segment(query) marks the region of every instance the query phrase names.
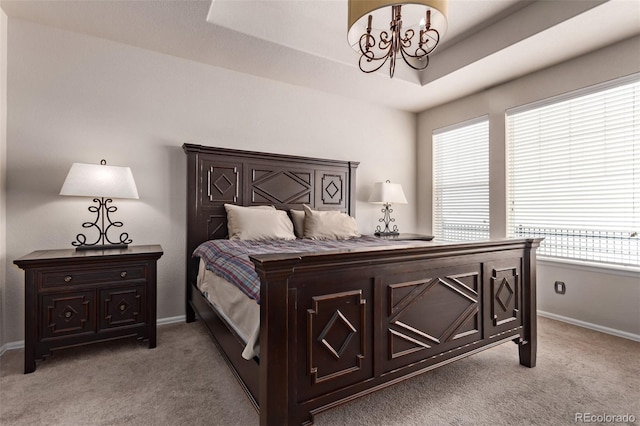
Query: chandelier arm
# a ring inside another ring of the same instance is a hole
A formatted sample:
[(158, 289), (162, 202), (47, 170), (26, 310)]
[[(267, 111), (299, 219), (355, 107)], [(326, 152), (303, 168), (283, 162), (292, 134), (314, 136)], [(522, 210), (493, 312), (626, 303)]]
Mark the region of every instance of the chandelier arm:
[(413, 54), (407, 49), (403, 47), (401, 52), (403, 56), (421, 60), (422, 59), (428, 55), (428, 53), (422, 46), (418, 46), (415, 50)]
[[(425, 46), (423, 45), (428, 45), (429, 39), (430, 39), (434, 42), (433, 46), (429, 49), (424, 49), (427, 55), (429, 54), (438, 46), (440, 38), (440, 33), (436, 29), (430, 28), (420, 32), (420, 47)], [(435, 35), (429, 35), (433, 33)]]
[(360, 37), (359, 46), (361, 55), (367, 57), (369, 61), (386, 59), (390, 52), (391, 48), (392, 40), (384, 39), (383, 41), (382, 37), (388, 37), (385, 31), (381, 35), (381, 40), (377, 43), (380, 50), (387, 51), (384, 56), (376, 57), (374, 53), (370, 48), (376, 46), (375, 37), (369, 34), (364, 34)]
[[(378, 71), (381, 67), (385, 65), (390, 55), (388, 54), (383, 57), (376, 58), (374, 57), (369, 58), (363, 54), (360, 58), (359, 63), (359, 67), (362, 72), (367, 73), (372, 73)], [(363, 59), (366, 59), (366, 63), (370, 63), (375, 67), (363, 67)], [(375, 66), (378, 62), (379, 61), (379, 65)]]
[(412, 43), (412, 39), (415, 34), (414, 30), (410, 28), (410, 29), (406, 30), (404, 35), (405, 36), (400, 38), (401, 45), (405, 48), (410, 48)]
[(404, 49), (402, 51), (403, 56), (415, 59), (421, 60), (429, 54), (423, 49), (424, 48), (418, 47), (413, 54)]
[(363, 34), (360, 38), (359, 42), (359, 46), (361, 54), (364, 55), (373, 57), (373, 52), (369, 48), (375, 46), (375, 38), (369, 34)]
[[(429, 64), (429, 56), (426, 55), (422, 56), (415, 56), (408, 53), (403, 49), (401, 49), (401, 54), (404, 61), (409, 67), (415, 70), (420, 71), (426, 69), (426, 68)], [(424, 62), (424, 66), (419, 66), (417, 67), (411, 64), (408, 58), (412, 58), (417, 59)]]
[[(380, 69), (389, 59), (391, 57), (393, 38), (389, 39), (389, 34), (384, 31), (381, 33), (379, 42), (376, 43), (374, 36), (369, 31), (362, 35), (359, 42), (361, 56), (359, 60), (359, 66), (360, 70), (366, 73), (371, 73)], [(386, 51), (383, 56), (376, 57), (374, 52), (370, 48), (376, 45), (377, 44), (380, 50)], [(373, 66), (365, 66), (368, 62)]]
[(378, 44), (378, 48), (381, 50), (387, 50), (391, 48), (393, 43), (393, 36), (389, 37), (389, 33), (385, 32), (387, 31), (382, 31), (380, 34), (380, 39)]

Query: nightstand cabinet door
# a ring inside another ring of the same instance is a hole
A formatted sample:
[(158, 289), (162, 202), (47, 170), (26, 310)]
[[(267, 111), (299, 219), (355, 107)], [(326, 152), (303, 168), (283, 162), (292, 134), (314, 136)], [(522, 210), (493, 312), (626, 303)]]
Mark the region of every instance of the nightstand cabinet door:
[(95, 291), (80, 291), (78, 292), (70, 292), (43, 294), (41, 297), (41, 328), (42, 340), (52, 339), (73, 334), (80, 334), (84, 333), (93, 334), (95, 329)]
[(137, 324), (144, 322), (147, 317), (146, 312), (146, 294), (144, 286), (134, 286), (130, 287), (125, 287), (111, 288), (100, 290), (99, 301), (100, 299), (99, 328), (100, 330)]
[(25, 373), (34, 372), (37, 361), (49, 356), (52, 350), (77, 346), (95, 342), (130, 337), (148, 341), (150, 349), (156, 347), (156, 289), (157, 261), (163, 254), (160, 245), (132, 246), (128, 248), (92, 251), (77, 251), (72, 249), (35, 251), (13, 262), (25, 271)]

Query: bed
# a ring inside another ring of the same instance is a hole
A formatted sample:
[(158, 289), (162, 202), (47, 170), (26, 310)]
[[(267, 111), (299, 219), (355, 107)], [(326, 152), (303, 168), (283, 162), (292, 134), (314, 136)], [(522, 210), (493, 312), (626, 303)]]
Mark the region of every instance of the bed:
[(204, 241), (227, 238), (227, 218), (224, 205), (252, 206), (271, 205), (281, 210), (300, 209), (305, 205), (317, 210), (339, 210), (355, 217), (355, 178), (358, 163), (217, 148), (185, 143), (183, 148), (187, 156), (187, 243), (186, 316), (188, 323), (200, 319), (207, 327), (232, 371), (258, 411), (261, 425), (288, 425), (311, 424), (317, 413), (502, 343), (515, 342), (522, 366), (534, 367), (536, 362), (536, 252), (540, 239), (514, 239), (459, 243), (421, 242), (402, 246), (296, 253), (261, 254), (250, 256), (260, 280), (259, 327), (259, 353), (249, 359), (243, 358), (247, 343), (198, 288), (199, 259), (191, 254)]

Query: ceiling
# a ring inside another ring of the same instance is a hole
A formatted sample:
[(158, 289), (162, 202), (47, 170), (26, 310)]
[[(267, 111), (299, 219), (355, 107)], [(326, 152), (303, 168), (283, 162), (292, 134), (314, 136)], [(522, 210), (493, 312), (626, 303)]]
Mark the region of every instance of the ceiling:
[(64, 1), (0, 0), (0, 5), (8, 16), (115, 41), (294, 85), (302, 86), (397, 109), (416, 112), (459, 98), (636, 35), (640, 34), (640, 1), (633, 0), (449, 0), (449, 25), (440, 46), (432, 55), (429, 67), (421, 72), (413, 71), (399, 61), (394, 79), (389, 78), (386, 66), (374, 74), (362, 74), (357, 65), (359, 56), (347, 43), (347, 0), (129, 0), (125, 1), (87, 0)]

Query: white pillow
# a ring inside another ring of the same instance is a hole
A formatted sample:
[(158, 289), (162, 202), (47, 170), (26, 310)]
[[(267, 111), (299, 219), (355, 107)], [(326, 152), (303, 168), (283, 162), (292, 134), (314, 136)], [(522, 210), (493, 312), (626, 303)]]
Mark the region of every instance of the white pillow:
[(304, 238), (315, 239), (347, 239), (361, 236), (360, 235), (355, 219), (345, 213), (338, 211), (320, 211), (311, 209), (308, 205), (303, 205), (305, 214), (304, 225)]
[(281, 210), (277, 210), (272, 206), (264, 206), (246, 207), (229, 204), (223, 204), (227, 213), (227, 223), (229, 235), (229, 239), (250, 240), (273, 240), (277, 239), (292, 240), (296, 239), (293, 229), (293, 225), (286, 212)]
[(295, 235), (299, 238), (304, 238), (304, 226), (305, 214), (304, 210), (297, 210), (291, 209), (289, 211), (291, 215), (292, 220), (294, 227)]

